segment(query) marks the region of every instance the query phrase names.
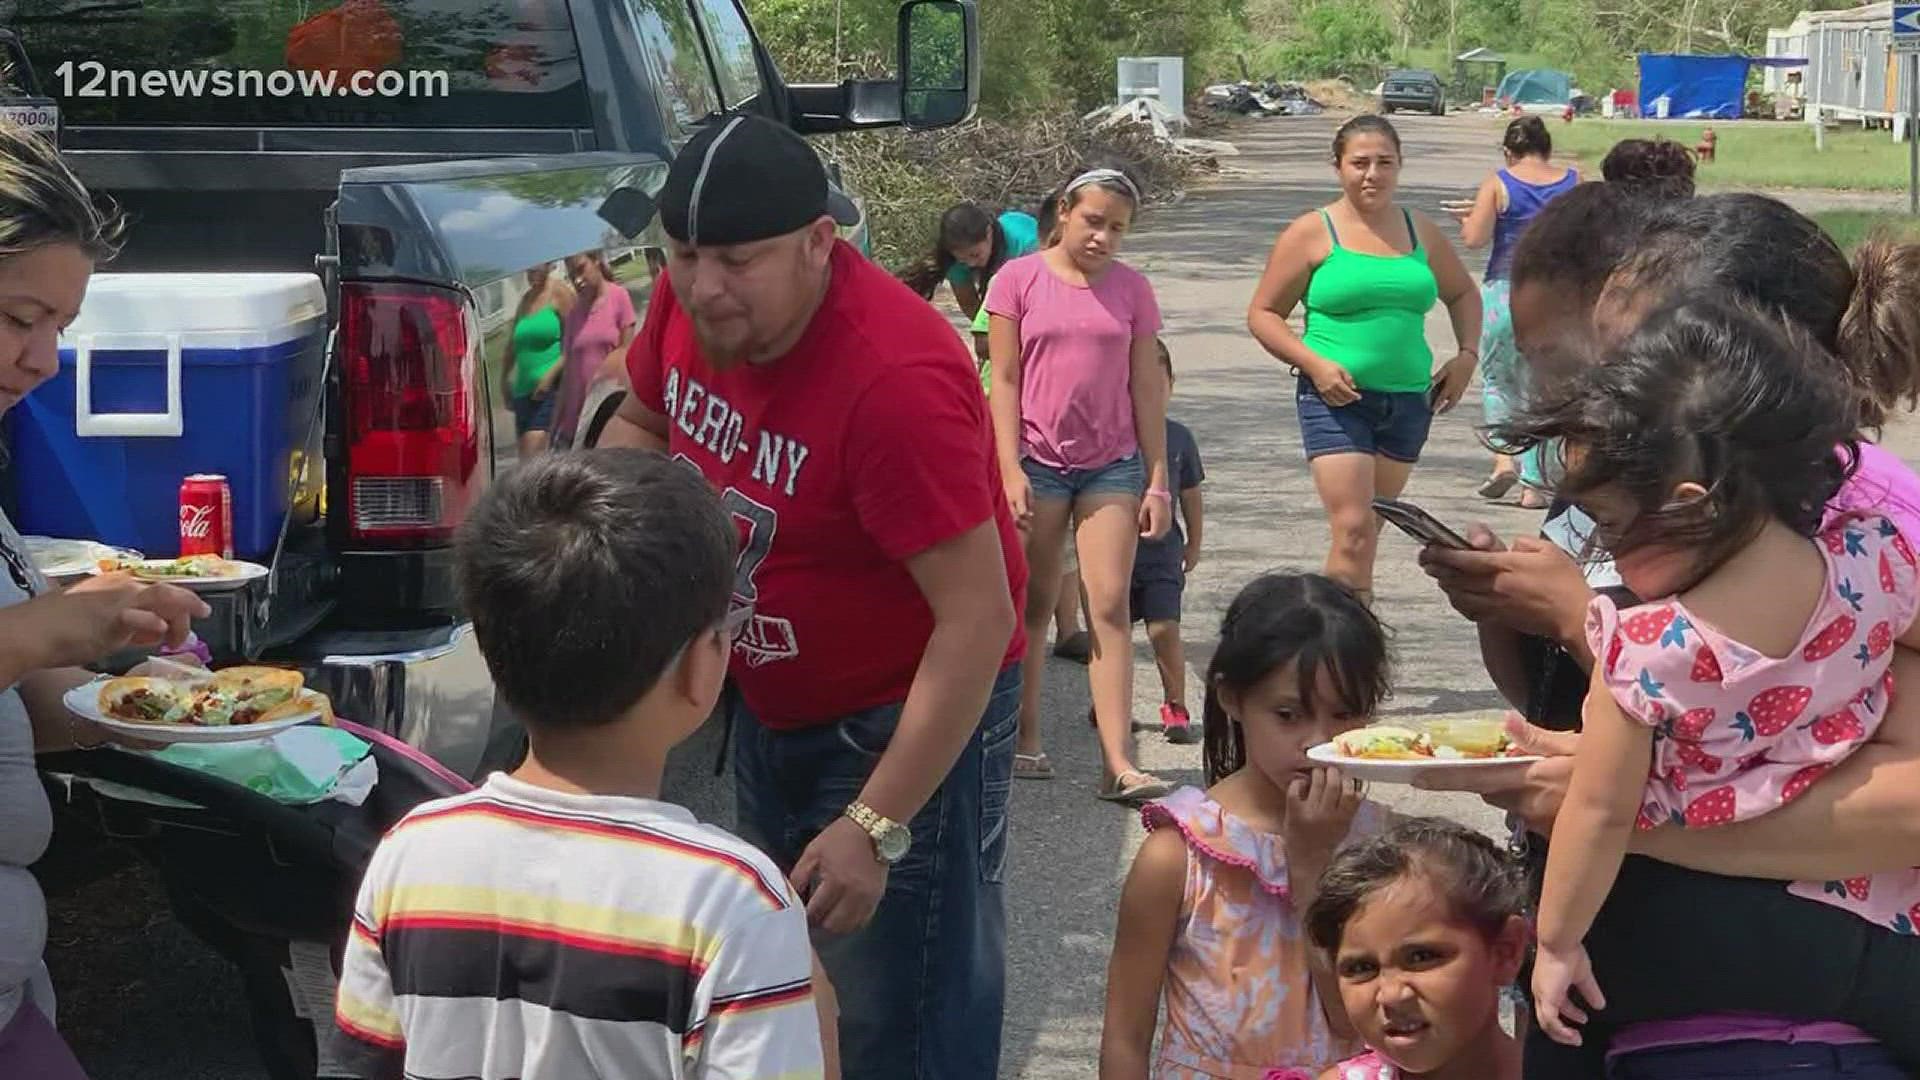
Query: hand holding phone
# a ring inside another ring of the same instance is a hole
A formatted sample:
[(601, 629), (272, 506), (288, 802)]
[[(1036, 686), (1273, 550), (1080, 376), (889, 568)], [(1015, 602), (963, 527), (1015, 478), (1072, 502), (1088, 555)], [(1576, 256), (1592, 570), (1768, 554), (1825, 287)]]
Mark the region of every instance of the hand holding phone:
[(1457, 550), (1472, 550), (1472, 545), (1462, 536), (1416, 505), (1398, 500), (1377, 498), (1372, 501), (1373, 510), (1409, 536), (1424, 545), (1436, 545)]

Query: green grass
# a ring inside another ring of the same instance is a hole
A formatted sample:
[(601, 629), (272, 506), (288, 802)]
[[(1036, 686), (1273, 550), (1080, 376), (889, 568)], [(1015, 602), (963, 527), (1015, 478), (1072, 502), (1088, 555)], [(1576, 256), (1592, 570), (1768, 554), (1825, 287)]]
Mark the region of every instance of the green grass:
[(1877, 230), (1884, 229), (1914, 237), (1920, 237), (1920, 221), (1903, 212), (1887, 211), (1834, 210), (1815, 213), (1811, 215), (1845, 251), (1851, 252), (1859, 243)]
[[(1827, 131), (1824, 150), (1816, 150), (1812, 128), (1802, 122), (1713, 122), (1717, 138), (1715, 161), (1699, 165), (1698, 182), (1703, 188), (1819, 188), (1872, 191), (1905, 190), (1908, 183), (1908, 152), (1905, 144), (1894, 142), (1886, 130), (1863, 132), (1851, 125)], [(1582, 118), (1569, 125), (1554, 121), (1549, 124), (1556, 154), (1575, 157), (1590, 172), (1595, 172), (1608, 149), (1620, 139), (1666, 137), (1691, 148), (1698, 142), (1706, 123), (1695, 121), (1606, 120)]]

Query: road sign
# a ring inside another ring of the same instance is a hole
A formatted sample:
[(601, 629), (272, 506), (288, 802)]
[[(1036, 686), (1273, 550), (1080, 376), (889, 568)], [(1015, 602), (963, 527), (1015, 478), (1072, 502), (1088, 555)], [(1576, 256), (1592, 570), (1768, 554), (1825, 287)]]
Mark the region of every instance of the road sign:
[(1891, 30), (1894, 50), (1899, 52), (1920, 51), (1920, 3), (1897, 3), (1892, 6)]

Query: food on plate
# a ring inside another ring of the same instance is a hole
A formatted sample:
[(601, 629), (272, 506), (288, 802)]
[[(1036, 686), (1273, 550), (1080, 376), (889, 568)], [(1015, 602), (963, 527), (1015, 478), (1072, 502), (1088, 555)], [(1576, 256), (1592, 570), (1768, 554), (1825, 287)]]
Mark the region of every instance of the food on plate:
[(1335, 737), (1332, 741), (1337, 754), (1348, 758), (1372, 760), (1471, 760), (1520, 755), (1520, 750), (1513, 744), (1501, 720), (1484, 718), (1434, 720), (1423, 725), (1420, 730), (1387, 725), (1363, 727)]
[(108, 680), (100, 690), (99, 709), (104, 716), (126, 722), (207, 726), (242, 726), (313, 713), (330, 722), (332, 715), (327, 697), (304, 688), (304, 678), (296, 671), (263, 667), (237, 667), (200, 677), (181, 679), (126, 677)]
[(1410, 759), (1431, 757), (1431, 749), (1420, 733), (1405, 728), (1381, 725), (1360, 728), (1336, 736), (1333, 741), (1335, 748), (1342, 756), (1365, 759)]
[(1434, 756), (1440, 758), (1487, 758), (1511, 754), (1513, 745), (1502, 720), (1495, 718), (1434, 719), (1425, 725), (1424, 729), (1433, 747)]
[(237, 564), (215, 555), (194, 555), (168, 560), (154, 560), (119, 558), (101, 559), (99, 565), (102, 573), (126, 571), (141, 579), (158, 581), (231, 577), (240, 571)]
[(101, 686), (98, 702), (100, 713), (112, 719), (138, 723), (175, 723), (191, 709), (194, 693), (192, 684), (159, 678), (135, 676), (111, 679)]

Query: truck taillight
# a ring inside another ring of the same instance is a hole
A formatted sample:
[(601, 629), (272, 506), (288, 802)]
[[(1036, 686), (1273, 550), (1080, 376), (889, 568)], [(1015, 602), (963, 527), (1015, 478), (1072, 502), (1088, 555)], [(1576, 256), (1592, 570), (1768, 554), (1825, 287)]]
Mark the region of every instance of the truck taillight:
[(464, 517), (478, 486), (480, 403), (477, 399), (478, 330), (464, 296), (448, 290), (418, 285), (343, 283), (340, 287), (340, 333), (345, 421), (347, 531), (353, 540), (401, 545), (446, 541)]

